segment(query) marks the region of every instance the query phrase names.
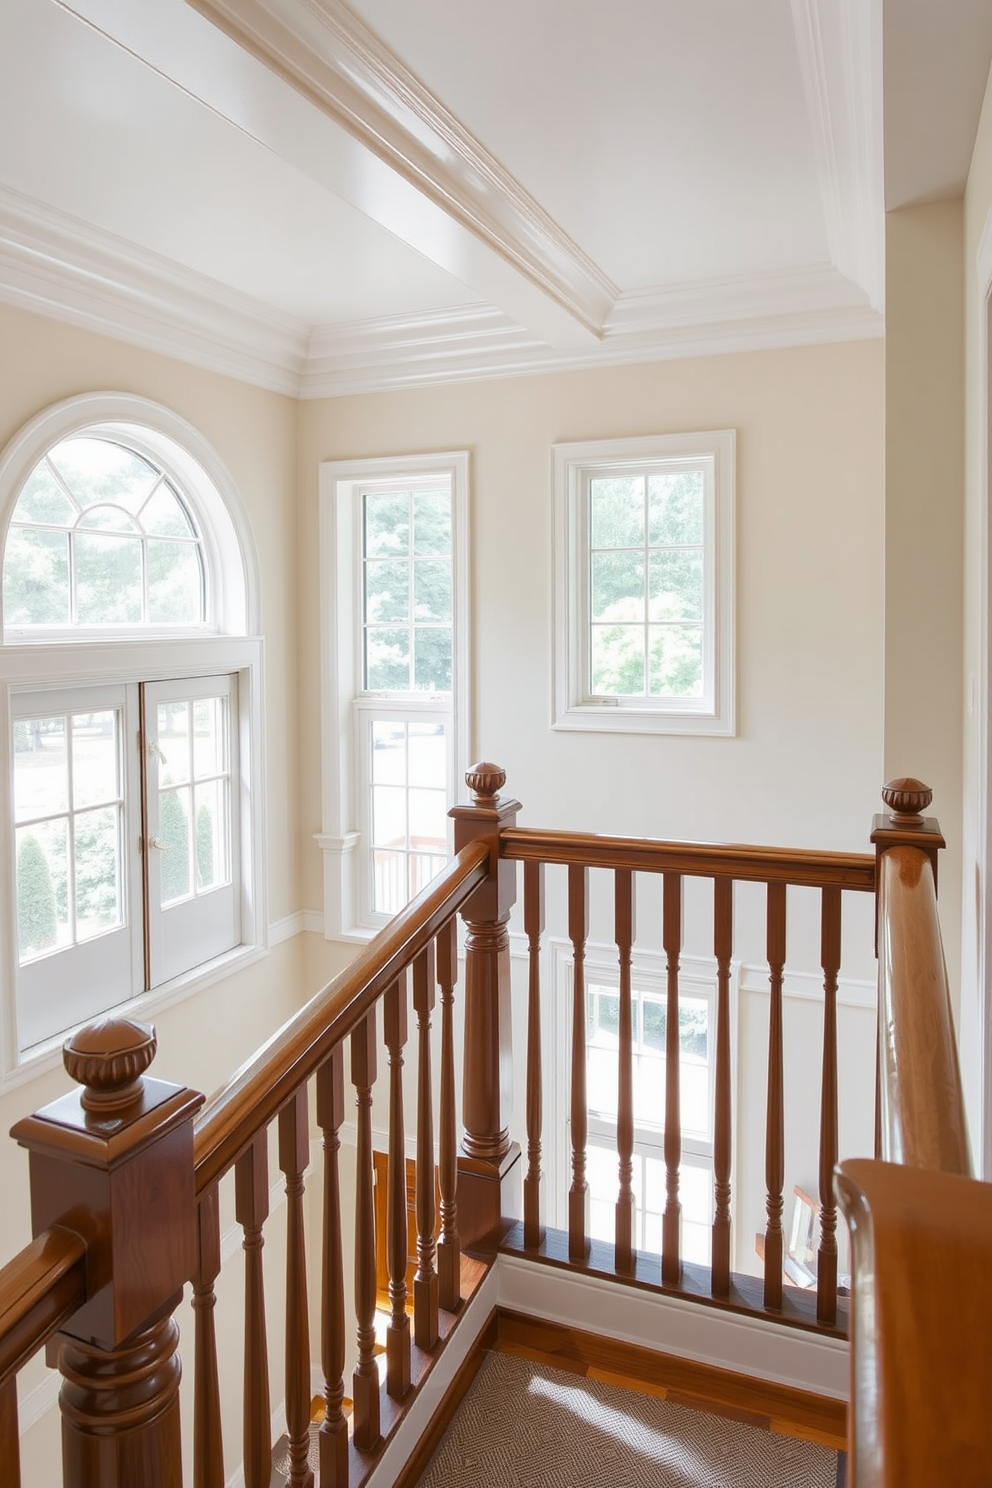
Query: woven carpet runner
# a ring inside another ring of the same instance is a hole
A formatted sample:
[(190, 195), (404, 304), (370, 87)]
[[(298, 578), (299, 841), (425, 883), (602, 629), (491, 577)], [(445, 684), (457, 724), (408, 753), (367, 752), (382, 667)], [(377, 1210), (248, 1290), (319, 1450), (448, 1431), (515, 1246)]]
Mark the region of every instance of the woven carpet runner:
[(489, 1354), (417, 1488), (834, 1488), (839, 1478), (837, 1452), (662, 1400), (553, 1369), (501, 1353)]

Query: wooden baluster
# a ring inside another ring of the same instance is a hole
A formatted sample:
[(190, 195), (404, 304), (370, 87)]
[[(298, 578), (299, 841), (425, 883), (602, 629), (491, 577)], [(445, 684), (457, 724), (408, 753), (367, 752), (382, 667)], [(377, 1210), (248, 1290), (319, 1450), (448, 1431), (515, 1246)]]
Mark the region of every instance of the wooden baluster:
[(665, 1089), (666, 1095), (664, 1150), (666, 1169), (666, 1204), (663, 1219), (662, 1254), (662, 1281), (666, 1284), (677, 1285), (681, 1275), (681, 1206), (679, 1192), (679, 1173), (681, 1158), (679, 976), (682, 929), (682, 880), (680, 874), (664, 873), (663, 878), (663, 946), (666, 954), (667, 984)]
[(573, 1014), (571, 1072), (571, 1122), (572, 1178), (568, 1199), (569, 1260), (583, 1260), (589, 1255), (588, 1226), (589, 1195), (586, 1174), (587, 1117), (586, 1062), (586, 1003), (584, 970), (585, 946), (588, 933), (588, 869), (580, 865), (569, 865), (568, 870), (568, 932), (573, 948)]
[(539, 1248), (545, 1236), (542, 1209), (542, 1133), (543, 1119), (540, 987), (540, 951), (545, 922), (544, 863), (529, 861), (524, 864), (524, 927), (528, 942), (529, 968), (527, 1053), (526, 1058), (526, 1119), (528, 1146), (528, 1168), (523, 1187), (524, 1245), (528, 1248)]
[(304, 1173), (309, 1161), (309, 1113), (307, 1089), (305, 1083), (280, 1111), (278, 1121), (279, 1163), (286, 1180), (287, 1210), (287, 1256), (285, 1322), (285, 1396), (289, 1465), (287, 1488), (313, 1488), (314, 1478), (309, 1465), (310, 1383), (310, 1351), (304, 1209)]
[(615, 933), (619, 962), (619, 1018), (617, 1142), (619, 1185), (615, 1226), (615, 1267), (618, 1272), (630, 1273), (634, 1267), (634, 1225), (636, 1209), (632, 1183), (634, 1134), (631, 964), (634, 923), (633, 876), (630, 870), (615, 870)]
[(824, 977), (824, 1021), (821, 1095), (819, 1184), (820, 1200), (820, 1238), (817, 1267), (817, 1320), (831, 1326), (836, 1322), (837, 1282), (837, 1210), (834, 1195), (834, 1170), (838, 1156), (837, 1027), (836, 1003), (841, 950), (841, 891), (837, 888), (823, 888), (821, 900), (821, 961)]
[(357, 1112), (355, 1267), (355, 1302), (357, 1321), (358, 1361), (353, 1374), (354, 1440), (356, 1447), (366, 1451), (373, 1451), (381, 1440), (379, 1382), (375, 1355), (376, 1255), (371, 1115), (372, 1091), (376, 1076), (376, 1040), (375, 1015), (373, 1009), (351, 1035), (352, 1082), (356, 1088)]
[(384, 999), (384, 1033), (389, 1056), (390, 1085), (388, 1174), (386, 1216), (386, 1250), (391, 1316), (387, 1331), (387, 1391), (393, 1399), (402, 1399), (410, 1388), (411, 1344), (409, 1319), (406, 1312), (407, 1291), (406, 1278), (408, 1248), (406, 1162), (403, 1102), (403, 1051), (407, 1038), (407, 991), (405, 974), (387, 989)]
[(340, 1142), (339, 1130), (344, 1120), (344, 1049), (339, 1044), (317, 1072), (316, 1081), (317, 1120), (322, 1132), (324, 1152), (321, 1337), (321, 1359), (324, 1378), (325, 1412), (319, 1431), (320, 1488), (348, 1488), (348, 1440), (347, 1421), (343, 1412), (345, 1351), (345, 1311), (339, 1162)]
[(417, 1267), (414, 1278), (414, 1335), (417, 1346), (425, 1350), (434, 1349), (439, 1337), (439, 1307), (438, 1280), (435, 1262), (436, 1243), (435, 1238), (436, 1186), (433, 1136), (433, 1100), (430, 1045), (431, 1015), (435, 1000), (435, 949), (432, 941), (413, 961), (413, 999), (418, 1025), (418, 1106), (416, 1175)]
[(461, 1304), (461, 1276), (460, 1245), (457, 1223), (457, 1127), (455, 1103), (455, 1081), (453, 1007), (458, 964), (457, 921), (453, 917), (439, 933), (436, 942), (438, 982), (441, 990), (442, 1028), (441, 1060), (439, 1189), (440, 1193), (440, 1234), (437, 1252), (440, 1306), (448, 1312), (455, 1311)]
[(727, 878), (714, 879), (714, 951), (717, 963), (717, 997), (715, 1046), (714, 1157), (714, 1219), (712, 1231), (711, 1288), (714, 1297), (729, 1297), (731, 1272), (731, 1193), (732, 1115), (730, 1014), (730, 983), (733, 934), (733, 881)]
[(777, 881), (767, 886), (767, 958), (769, 966), (770, 994), (766, 1131), (766, 1222), (764, 1268), (764, 1304), (766, 1308), (781, 1309), (783, 1265), (784, 1104), (783, 1003), (783, 982), (786, 948), (786, 885)]
[(215, 1314), (215, 1282), (221, 1266), (220, 1245), (219, 1188), (216, 1184), (201, 1197), (198, 1207), (197, 1265), (192, 1277), (193, 1289), (192, 1304), (195, 1322), (194, 1411), (194, 1437), (193, 1458), (194, 1488), (225, 1488)]
[(12, 1375), (0, 1384), (0, 1460), (3, 1464), (5, 1485), (9, 1488), (20, 1488), (21, 1483), (20, 1466), (18, 1413), (16, 1375)]
[(246, 1488), (269, 1488), (272, 1472), (271, 1418), (262, 1256), (264, 1241), (262, 1229), (269, 1212), (267, 1134), (263, 1129), (235, 1165), (235, 1217), (244, 1230), (245, 1272), (245, 1338), (243, 1438), (244, 1442), (244, 1476)]

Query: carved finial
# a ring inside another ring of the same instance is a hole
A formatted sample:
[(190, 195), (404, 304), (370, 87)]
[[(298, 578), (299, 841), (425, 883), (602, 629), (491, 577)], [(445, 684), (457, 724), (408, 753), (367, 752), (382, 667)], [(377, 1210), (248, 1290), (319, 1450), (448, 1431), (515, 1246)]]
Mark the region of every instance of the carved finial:
[(923, 827), (924, 823), (922, 812), (931, 804), (933, 797), (933, 790), (917, 779), (907, 777), (892, 780), (883, 787), (882, 798), (890, 812), (892, 824), (905, 828)]
[(491, 762), (481, 762), (470, 767), (465, 776), (466, 782), (472, 791), (474, 802), (478, 805), (493, 805), (498, 798), (498, 792), (506, 781), (506, 771)]
[(129, 1019), (107, 1017), (88, 1025), (69, 1038), (63, 1045), (63, 1059), (66, 1070), (75, 1081), (85, 1087), (80, 1099), (84, 1109), (105, 1114), (128, 1106), (138, 1098), (143, 1088), (142, 1076), (154, 1059), (158, 1042), (154, 1027)]

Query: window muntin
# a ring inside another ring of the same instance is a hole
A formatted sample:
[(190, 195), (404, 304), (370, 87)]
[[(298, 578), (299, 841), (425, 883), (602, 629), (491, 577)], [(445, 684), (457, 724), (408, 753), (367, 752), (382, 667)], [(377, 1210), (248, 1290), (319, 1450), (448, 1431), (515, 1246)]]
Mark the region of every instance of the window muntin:
[(377, 914), (395, 914), (443, 867), (448, 855), (449, 755), (449, 731), (444, 721), (433, 718), (372, 718), (369, 723), (371, 807), (371, 910)]
[(206, 593), (203, 542), (189, 508), (162, 466), (117, 441), (83, 433), (59, 441), (38, 461), (23, 484), (10, 518), (3, 564), (4, 629), (11, 632), (74, 627), (199, 626), (206, 620)]
[(452, 525), (450, 485), (429, 483), (425, 489), (369, 489), (362, 492), (363, 691), (451, 693), (452, 687), (453, 617), (452, 572)]

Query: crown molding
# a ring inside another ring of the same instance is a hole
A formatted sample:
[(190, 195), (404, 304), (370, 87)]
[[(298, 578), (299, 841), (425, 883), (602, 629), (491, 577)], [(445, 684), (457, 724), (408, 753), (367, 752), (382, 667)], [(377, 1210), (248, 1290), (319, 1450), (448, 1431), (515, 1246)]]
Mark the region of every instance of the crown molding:
[(203, 275), (6, 188), (0, 187), (0, 300), (105, 335), (274, 391), (296, 396), (309, 344), (310, 327)]
[(527, 191), (342, 0), (187, 0), (188, 4), (290, 84), (365, 147), (561, 309), (587, 333), (579, 343), (598, 337), (620, 291)]
[(882, 0), (791, 0), (793, 22), (831, 257), (839, 272), (862, 287), (873, 309), (884, 309), (884, 196), (882, 162)]

